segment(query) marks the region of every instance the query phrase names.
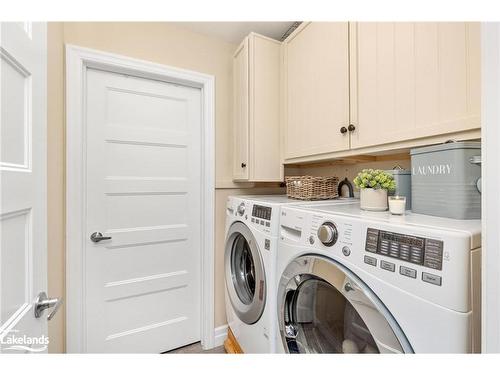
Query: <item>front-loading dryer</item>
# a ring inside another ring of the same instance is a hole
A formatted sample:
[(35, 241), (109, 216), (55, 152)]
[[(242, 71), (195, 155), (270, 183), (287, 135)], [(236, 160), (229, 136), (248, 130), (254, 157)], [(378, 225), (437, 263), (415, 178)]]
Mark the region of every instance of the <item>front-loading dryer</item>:
[[(276, 262), (280, 212), (281, 207), (306, 205), (311, 203), (290, 199), (282, 195), (255, 195), (253, 196), (230, 196), (227, 201), (226, 214), (226, 237), (224, 263), (225, 281), (226, 313), (228, 325), (244, 353), (275, 353), (277, 323), (276, 308)], [(316, 204), (343, 204), (350, 203), (354, 199), (336, 199)]]
[(359, 203), (351, 205), (284, 207), (281, 211), (279, 251), (277, 261), (277, 314), (278, 320), (276, 346), (278, 352), (293, 353), (467, 353), (480, 351), (480, 258), (481, 224), (479, 220), (455, 220), (408, 213), (404, 216), (394, 216), (387, 212), (368, 212), (360, 210)]

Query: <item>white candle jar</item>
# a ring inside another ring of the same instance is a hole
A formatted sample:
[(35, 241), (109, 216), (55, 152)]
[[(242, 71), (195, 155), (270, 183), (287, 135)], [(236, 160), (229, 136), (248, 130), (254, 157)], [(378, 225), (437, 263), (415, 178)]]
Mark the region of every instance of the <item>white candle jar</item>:
[(390, 196), (388, 197), (389, 209), (390, 213), (396, 215), (404, 215), (405, 213), (406, 201), (406, 197), (402, 196)]

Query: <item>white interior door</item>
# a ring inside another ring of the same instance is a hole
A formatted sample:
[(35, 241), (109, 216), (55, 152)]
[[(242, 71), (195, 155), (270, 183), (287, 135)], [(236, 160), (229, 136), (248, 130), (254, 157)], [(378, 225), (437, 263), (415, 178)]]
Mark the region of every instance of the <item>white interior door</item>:
[[(86, 203), (85, 284), (86, 352), (144, 352), (159, 353), (200, 340), (201, 270), (200, 258), (201, 220), (201, 90), (158, 81), (90, 69), (87, 74), (86, 145)], [(90, 237), (95, 232), (111, 238), (94, 243)]]
[(45, 352), (47, 348), (47, 313), (43, 312), (39, 318), (35, 317), (34, 311), (36, 296), (47, 289), (46, 253), (47, 249), (46, 198), (46, 23), (23, 23), (1, 23), (0, 40), (0, 50), (1, 64), (0, 72), (1, 88), (0, 186), (1, 190), (0, 215), (0, 351), (5, 353), (22, 352)]

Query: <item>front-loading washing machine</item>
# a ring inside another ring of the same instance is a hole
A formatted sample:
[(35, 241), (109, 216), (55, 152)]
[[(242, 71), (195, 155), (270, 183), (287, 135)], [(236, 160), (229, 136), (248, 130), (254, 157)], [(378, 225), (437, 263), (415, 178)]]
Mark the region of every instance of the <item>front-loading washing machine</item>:
[(278, 319), (276, 346), (277, 352), (294, 353), (467, 353), (480, 351), (480, 264), (481, 224), (479, 220), (456, 220), (407, 213), (403, 216), (394, 216), (387, 212), (369, 212), (360, 210), (359, 204), (285, 207), (281, 211), (277, 265), (277, 315)]
[[(254, 196), (232, 196), (228, 198), (226, 210), (226, 238), (224, 262), (225, 266), (225, 281), (226, 313), (229, 327), (244, 353), (275, 353), (277, 321), (276, 312), (276, 283), (275, 276), (280, 210), (284, 205), (298, 206), (312, 203), (290, 199), (282, 195), (256, 195)], [(340, 199), (326, 201), (316, 204), (342, 204), (352, 202), (352, 198)]]

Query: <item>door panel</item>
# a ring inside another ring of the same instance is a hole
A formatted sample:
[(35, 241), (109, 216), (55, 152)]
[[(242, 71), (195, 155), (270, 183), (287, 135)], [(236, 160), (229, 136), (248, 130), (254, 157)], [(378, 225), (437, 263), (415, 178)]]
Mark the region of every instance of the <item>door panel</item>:
[(353, 38), (351, 56), (352, 73), (351, 82), (351, 120), (356, 126), (356, 131), (351, 134), (351, 148), (360, 148), (480, 128), (480, 81), (479, 64), (480, 56), (479, 23), (454, 22), (450, 23), (432, 23), (428, 22), (412, 23), (368, 23), (362, 22), (351, 24), (351, 34)]
[(348, 23), (334, 22), (313, 22), (304, 27), (296, 36), (285, 45), (285, 70), (287, 86), (286, 94), (285, 159), (312, 155), (349, 149), (349, 134), (340, 134), (340, 128), (349, 124), (349, 80)]
[(407, 353), (414, 352), (402, 330), (385, 306), (363, 281), (347, 268), (334, 260), (318, 255), (303, 255), (292, 260), (282, 273), (278, 288), (278, 323), (285, 353), (343, 353), (347, 354), (362, 353), (370, 354), (377, 353)]
[(235, 55), (233, 61), (233, 118), (234, 122), (233, 131), (234, 131), (233, 138), (234, 143), (233, 148), (233, 180), (248, 180), (249, 176), (249, 170), (248, 166), (249, 158), (249, 99), (248, 95), (249, 89), (249, 45), (248, 38), (246, 38)]
[(19, 338), (25, 335), (30, 338), (47, 337), (47, 315), (43, 314), (39, 319), (35, 319), (33, 307), (35, 299), (39, 292), (47, 291), (46, 244), (46, 87), (46, 25), (42, 23), (24, 23), (1, 23), (0, 40), (1, 80), (0, 160), (0, 338), (4, 343), (0, 345), (0, 352), (10, 353), (17, 352), (46, 352), (48, 342), (39, 344), (23, 343), (17, 346), (8, 343), (10, 335)]
[(250, 181), (282, 181), (281, 168), (280, 109), (280, 80), (282, 62), (281, 53), (281, 43), (253, 33), (249, 38), (250, 42), (249, 73), (249, 147), (250, 163), (249, 167)]
[(86, 251), (86, 280), (87, 352), (144, 352), (159, 353), (200, 340), (200, 266), (201, 153), (201, 93), (198, 89), (89, 69), (87, 91), (87, 166), (86, 171), (87, 189), (87, 233), (100, 232), (112, 239), (93, 244), (87, 236)]
[(246, 324), (253, 324), (258, 321), (262, 314), (266, 303), (266, 286), (265, 271), (261, 253), (257, 243), (251, 231), (247, 226), (240, 222), (234, 222), (228, 230), (225, 253), (225, 272), (226, 290), (233, 310), (240, 320)]

